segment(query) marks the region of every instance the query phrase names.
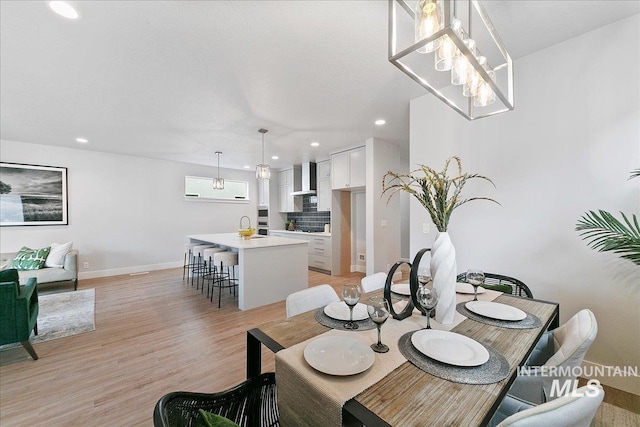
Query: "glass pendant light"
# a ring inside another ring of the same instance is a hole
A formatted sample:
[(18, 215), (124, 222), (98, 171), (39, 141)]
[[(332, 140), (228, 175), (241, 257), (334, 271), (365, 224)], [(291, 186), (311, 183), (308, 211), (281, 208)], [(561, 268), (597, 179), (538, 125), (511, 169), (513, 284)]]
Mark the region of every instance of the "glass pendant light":
[[(478, 107), (482, 107), (490, 105), (495, 102), (495, 93), (486, 81), (482, 80), (478, 87), (477, 92), (474, 98), (474, 106)], [(495, 81), (495, 72), (486, 63), (485, 68), (491, 79)]]
[[(444, 71), (451, 70), (454, 58), (459, 52), (454, 42), (446, 35), (441, 37), (442, 41), (435, 54), (435, 69), (438, 71)], [(454, 18), (451, 25), (452, 30), (462, 37), (461, 23), (458, 19)]]
[[(451, 70), (451, 83), (454, 85), (460, 85), (464, 84), (467, 80), (470, 72), (474, 72), (473, 68), (466, 57), (462, 52), (458, 50), (454, 58), (453, 62), (453, 66)], [(476, 54), (475, 50), (476, 44), (475, 40), (468, 38), (464, 40), (464, 42), (474, 56)]]
[[(463, 86), (463, 95), (466, 97), (472, 97), (476, 95), (477, 91), (479, 85), (483, 80), (479, 73), (474, 70), (469, 75), (466, 81)], [(484, 67), (487, 61), (485, 56), (479, 56), (477, 58), (480, 65)]]
[[(443, 15), (441, 2), (437, 0), (420, 0), (417, 4), (415, 12), (415, 41), (416, 43), (434, 34), (438, 31), (442, 29)], [(423, 53), (433, 52), (441, 45), (441, 38), (439, 38), (432, 42), (428, 43), (423, 47), (419, 48), (416, 52)]]
[(219, 167), (220, 160), (220, 156), (223, 152), (217, 151), (214, 153), (217, 155), (218, 159), (217, 178), (213, 178), (213, 189), (216, 190), (220, 190), (224, 189), (224, 179), (220, 178), (220, 165)]
[(256, 166), (256, 179), (270, 179), (271, 172), (269, 165), (265, 164), (264, 159), (264, 134), (268, 132), (268, 130), (262, 128), (258, 130), (262, 135), (262, 163)]

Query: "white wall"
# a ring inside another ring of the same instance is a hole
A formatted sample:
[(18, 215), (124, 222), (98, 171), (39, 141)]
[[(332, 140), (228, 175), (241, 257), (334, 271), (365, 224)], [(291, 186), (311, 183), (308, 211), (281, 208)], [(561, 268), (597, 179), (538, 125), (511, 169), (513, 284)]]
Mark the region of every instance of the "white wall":
[[(0, 253), (15, 252), (23, 246), (42, 247), (54, 242), (72, 241), (80, 254), (80, 278), (94, 277), (181, 266), (183, 258), (183, 245), (188, 234), (235, 232), (238, 228), (240, 216), (250, 216), (252, 224), (256, 223), (256, 182), (254, 173), (221, 168), (221, 177), (229, 179), (247, 180), (250, 184), (250, 203), (219, 203), (184, 201), (184, 175), (213, 176), (215, 170), (205, 166), (96, 152), (23, 143), (2, 140), (0, 156), (3, 162), (68, 167), (69, 226), (43, 226), (1, 227)], [(82, 269), (84, 262), (89, 262), (90, 269)]]
[(401, 258), (401, 205), (400, 198), (396, 196), (387, 204), (387, 197), (382, 197), (382, 178), (388, 170), (396, 171), (405, 169), (407, 165), (402, 163), (402, 156), (399, 147), (378, 139), (373, 138), (366, 140), (366, 160), (367, 164), (366, 187), (366, 199), (367, 217), (366, 221), (367, 233), (366, 275), (378, 272), (387, 272), (393, 264)]
[[(470, 123), (429, 94), (411, 102), (411, 167), (422, 162), (438, 169), (450, 155), (461, 155), (465, 171), (485, 174), (495, 182), (497, 189), (479, 182), (464, 188), (467, 196), (489, 196), (499, 201), (502, 206), (480, 201), (463, 206), (453, 214), (449, 230), (456, 249), (459, 273), (473, 267), (520, 278), (531, 288), (535, 297), (560, 302), (561, 323), (584, 307), (595, 312), (599, 327), (598, 338), (586, 356), (590, 363), (621, 366), (640, 366), (640, 268), (611, 254), (598, 253), (590, 249), (574, 230), (576, 222), (585, 211), (603, 209), (613, 212), (640, 213), (640, 179), (628, 180), (629, 172), (640, 167), (640, 14), (514, 61), (516, 110)], [(427, 235), (421, 233), (422, 222), (430, 222), (425, 210), (413, 199), (411, 205), (411, 257), (421, 248), (431, 246), (436, 230)], [(609, 377), (600, 381), (640, 395), (640, 379)]]
[[(352, 244), (351, 263), (351, 271), (355, 271), (365, 273), (366, 271), (366, 193), (363, 191), (355, 191), (351, 193), (351, 200), (352, 204), (351, 215)], [(359, 254), (365, 255), (365, 260), (360, 260)]]

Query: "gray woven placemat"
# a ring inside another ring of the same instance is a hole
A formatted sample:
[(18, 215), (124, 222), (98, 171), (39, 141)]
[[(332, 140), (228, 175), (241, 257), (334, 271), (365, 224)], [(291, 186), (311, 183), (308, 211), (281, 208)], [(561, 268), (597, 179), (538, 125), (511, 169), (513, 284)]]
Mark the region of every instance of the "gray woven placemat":
[(509, 365), (505, 357), (489, 346), (481, 343), (489, 352), (489, 360), (485, 363), (479, 366), (473, 367), (461, 367), (451, 365), (437, 361), (426, 356), (416, 349), (411, 342), (411, 335), (417, 331), (411, 331), (401, 336), (398, 342), (399, 349), (403, 356), (410, 362), (420, 369), (432, 375), (450, 381), (458, 383), (479, 385), (496, 383), (507, 377), (509, 373)]
[(479, 322), (493, 326), (502, 327), (512, 329), (531, 329), (543, 326), (541, 320), (535, 315), (528, 313), (525, 319), (518, 321), (507, 321), (495, 319), (479, 315), (469, 310), (465, 307), (466, 302), (461, 302), (456, 305), (456, 308), (459, 313), (466, 317)]
[(357, 321), (353, 321), (358, 325), (358, 329), (353, 330), (343, 328), (346, 321), (334, 319), (328, 316), (324, 313), (324, 309), (320, 309), (313, 314), (317, 322), (325, 326), (334, 329), (340, 330), (353, 331), (360, 331), (374, 329), (376, 328), (375, 323), (369, 318), (363, 320)]

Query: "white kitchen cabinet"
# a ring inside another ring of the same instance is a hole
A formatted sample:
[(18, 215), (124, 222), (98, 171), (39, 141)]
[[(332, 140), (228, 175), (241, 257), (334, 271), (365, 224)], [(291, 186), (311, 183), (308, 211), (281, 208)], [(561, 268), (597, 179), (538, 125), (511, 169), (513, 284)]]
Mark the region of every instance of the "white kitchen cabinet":
[(302, 196), (292, 196), (291, 193), (301, 188), (301, 167), (294, 167), (278, 172), (279, 194), (279, 212), (302, 212)]
[(308, 264), (311, 269), (318, 269), (331, 272), (332, 260), (331, 251), (331, 237), (314, 234), (308, 235), (309, 243), (308, 247), (309, 255)]
[(332, 191), (331, 186), (331, 160), (318, 162), (316, 166), (317, 176), (316, 182), (317, 186), (317, 212), (326, 212), (331, 210)]
[(365, 186), (366, 178), (366, 167), (365, 146), (354, 149), (334, 154), (331, 157), (331, 175), (332, 189), (348, 189)]
[(268, 235), (275, 237), (281, 237), (299, 240), (305, 240), (309, 242), (308, 247), (308, 265), (310, 269), (319, 270), (322, 272), (331, 274), (332, 264), (332, 249), (331, 236), (326, 234), (298, 232), (270, 230)]
[(258, 179), (257, 188), (258, 186), (258, 198), (257, 203), (258, 207), (264, 208), (268, 208), (269, 204), (269, 179)]

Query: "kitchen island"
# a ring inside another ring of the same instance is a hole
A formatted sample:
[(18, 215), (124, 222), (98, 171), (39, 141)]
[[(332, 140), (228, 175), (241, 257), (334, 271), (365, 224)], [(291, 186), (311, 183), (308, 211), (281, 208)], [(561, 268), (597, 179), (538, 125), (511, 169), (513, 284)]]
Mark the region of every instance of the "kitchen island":
[(288, 294), (308, 288), (308, 262), (307, 251), (308, 241), (280, 237), (254, 236), (249, 239), (243, 239), (236, 233), (225, 233), (223, 234), (203, 234), (186, 236), (194, 243), (214, 244), (238, 253), (238, 267), (236, 267), (238, 283), (238, 306), (240, 310), (246, 310), (286, 299)]

